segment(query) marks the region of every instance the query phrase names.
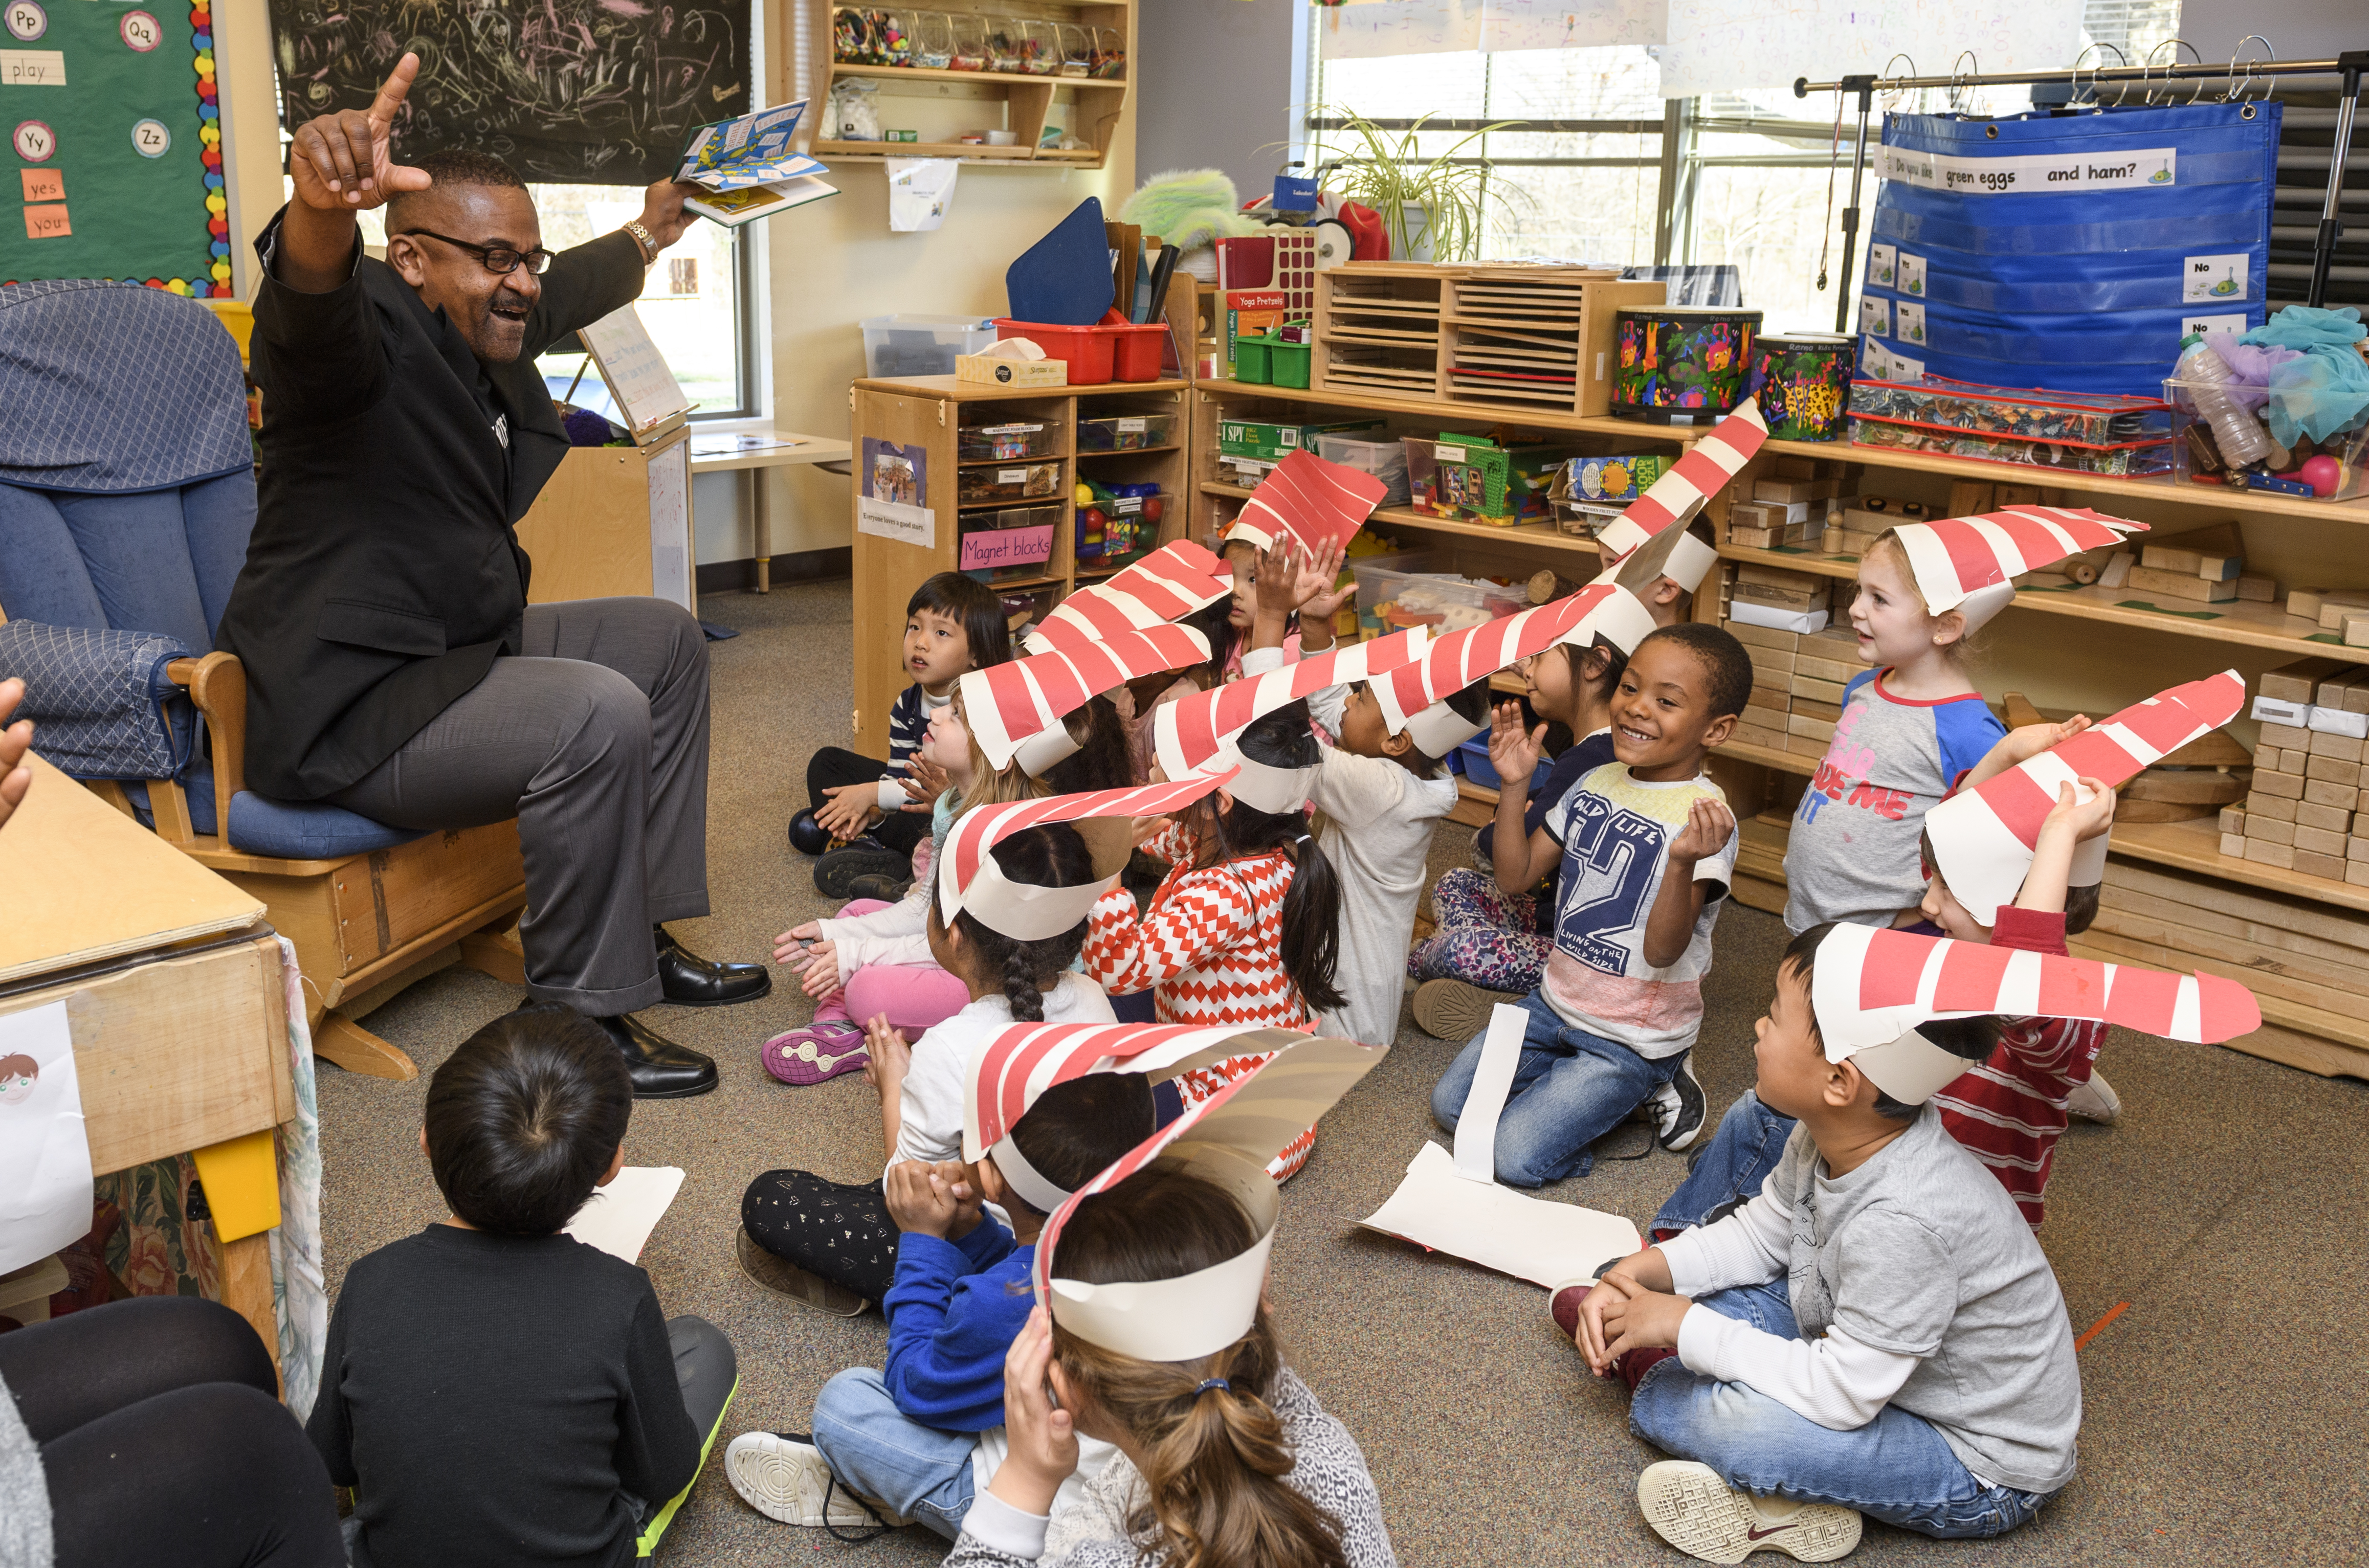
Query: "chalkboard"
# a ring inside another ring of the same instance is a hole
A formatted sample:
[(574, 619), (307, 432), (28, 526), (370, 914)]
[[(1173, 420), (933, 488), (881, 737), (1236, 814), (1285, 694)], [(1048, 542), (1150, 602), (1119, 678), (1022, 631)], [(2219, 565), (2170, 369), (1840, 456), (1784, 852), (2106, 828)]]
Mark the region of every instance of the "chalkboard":
[(433, 6), (412, 0), (269, 0), (285, 129), (334, 110), (367, 109), (384, 77), (406, 50), (418, 54), (422, 66), (392, 133), (396, 160), (462, 148), (498, 155), (531, 181), (642, 186), (671, 173), (692, 129), (749, 109), (750, 0), (465, 0)]
[(87, 0), (0, 0), (0, 132), (8, 138), (0, 160), (6, 200), (23, 218), (0, 217), (0, 282), (96, 277), (133, 280), (198, 297), (231, 294), (231, 271), (209, 0), (187, 7), (148, 0), (96, 5)]

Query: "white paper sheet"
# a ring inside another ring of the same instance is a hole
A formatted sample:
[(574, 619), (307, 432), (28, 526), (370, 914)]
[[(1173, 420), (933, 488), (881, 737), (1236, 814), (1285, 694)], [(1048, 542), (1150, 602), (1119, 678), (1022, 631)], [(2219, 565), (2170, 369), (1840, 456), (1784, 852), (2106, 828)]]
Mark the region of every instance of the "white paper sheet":
[(1551, 1288), (1572, 1281), (1591, 1279), (1599, 1264), (1638, 1252), (1642, 1240), (1635, 1225), (1622, 1217), (1534, 1197), (1494, 1183), (1485, 1185), (1461, 1179), (1447, 1149), (1426, 1139), (1392, 1197), (1360, 1225)]
[(857, 503), (856, 531), (928, 549), (935, 547), (934, 512), (932, 509), (862, 497)]
[(606, 1186), (599, 1187), (564, 1229), (564, 1234), (631, 1263), (636, 1261), (653, 1230), (671, 1204), (684, 1180), (684, 1170), (674, 1167), (626, 1167)]
[(1457, 1127), (1453, 1164), (1458, 1175), (1470, 1182), (1494, 1185), (1494, 1147), (1499, 1121), (1517, 1069), (1529, 1015), (1524, 1008), (1501, 1002), (1493, 1007), (1481, 1057)]
[(56, 1252), (86, 1234), (91, 1227), (94, 1198), (93, 1173), (66, 1003), (62, 1001), (0, 1016), (0, 1273), (14, 1270)]
[(891, 232), (924, 232), (939, 230), (951, 205), (961, 164), (956, 159), (892, 157), (886, 160), (889, 191), (889, 216)]

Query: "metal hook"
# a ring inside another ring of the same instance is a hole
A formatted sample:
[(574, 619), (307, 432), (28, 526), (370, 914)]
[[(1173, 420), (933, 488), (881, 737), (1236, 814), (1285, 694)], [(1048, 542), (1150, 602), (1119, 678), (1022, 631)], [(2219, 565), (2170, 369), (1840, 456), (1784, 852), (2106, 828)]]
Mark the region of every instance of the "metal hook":
[[(2123, 107), (2133, 84), (2126, 77), (2122, 83), (2113, 109), (2118, 109)], [(2151, 63), (2142, 62), (2142, 74), (2138, 81), (2144, 86), (2151, 70)]]
[[(2244, 61), (2245, 70), (2241, 79), (2238, 74), (2239, 56), (2249, 42), (2259, 42), (2269, 54), (2270, 61), (2274, 63), (2276, 60), (2275, 49), (2267, 39), (2258, 34), (2250, 34), (2240, 40), (2231, 58), (2229, 68), (2230, 86), (2225, 91), (2224, 101), (2244, 102), (2245, 92), (2253, 83), (2257, 61), (2250, 58)], [(2272, 73), (2272, 83), (2275, 83), (2277, 74)], [(2265, 87), (2265, 96), (2270, 89)]]
[(2127, 69), (2127, 57), (2120, 47), (2110, 42), (2094, 42), (2083, 48), (2072, 69), (2072, 91), (2068, 98), (2068, 107), (2077, 106), (2080, 100), (2079, 73), (2082, 62), (2087, 60), (2093, 50), (2099, 52), (2099, 62), (2090, 66), (2089, 98), (2094, 112), (2103, 113), (2105, 106), (2098, 99), (2098, 75), (2102, 67), (2103, 51), (2112, 50), (2118, 57), (2118, 69)]
[[(1917, 71), (1914, 60), (1904, 52), (1895, 52), (1885, 63), (1875, 83), (1876, 89), (1885, 92), (1887, 112), (1891, 110), (1899, 96), (1908, 90), (1902, 86), (1884, 86), (1887, 82), (1905, 82), (1917, 76)], [(1906, 62), (1907, 66), (1905, 75), (1895, 78), (1887, 75), (1894, 62)]]
[[(1979, 62), (1972, 50), (1964, 50), (1953, 63), (1951, 75), (1948, 90), (1947, 106), (1951, 114), (1964, 112), (1962, 107), (1962, 94), (1969, 78), (1980, 75)], [(1972, 70), (1960, 69), (1972, 62)]]
[[(2174, 37), (2161, 41), (2148, 52), (2146, 62), (2147, 69), (2151, 69), (2153, 62), (2167, 47), (2173, 51), (2168, 68), (2165, 99), (2169, 104), (2172, 80), (2170, 74), (2179, 64), (2179, 50), (2185, 47), (2192, 55), (2196, 55), (2196, 63), (2203, 64), (2201, 53), (2183, 39)], [(2149, 87), (2143, 101), (2146, 105), (2152, 106), (2156, 100), (2155, 91)], [(2190, 106), (2193, 105), (2202, 93), (2202, 78), (2190, 101)]]

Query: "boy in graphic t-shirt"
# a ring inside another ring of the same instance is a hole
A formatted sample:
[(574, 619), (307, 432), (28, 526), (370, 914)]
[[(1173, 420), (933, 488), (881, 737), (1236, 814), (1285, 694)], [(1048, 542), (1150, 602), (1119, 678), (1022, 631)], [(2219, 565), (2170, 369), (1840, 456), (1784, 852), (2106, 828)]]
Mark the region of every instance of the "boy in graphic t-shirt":
[(1860, 657), (1876, 666), (1848, 683), (1832, 742), (1802, 797), (1790, 830), (1785, 860), (1788, 891), (1785, 922), (1793, 933), (1830, 921), (1885, 926), (1914, 921), (1927, 878), (1917, 845), (1925, 814), (2007, 734), (1964, 671), (1966, 618), (1962, 609), (1929, 614), (1896, 535), (1886, 532), (1862, 557), (1851, 615)]
[[(1716, 625), (1684, 624), (1660, 629), (1640, 643), (1610, 705), (1615, 761), (1588, 773), (1524, 843), (1503, 834), (1494, 848), (1500, 887), (1527, 891), (1560, 862), (1560, 906), (1543, 982), (1520, 1003), (1531, 1016), (1511, 1092), (1498, 1123), (1494, 1155), (1498, 1180), (1530, 1188), (1587, 1170), (1589, 1146), (1680, 1070), (1702, 1017), (1700, 980), (1711, 963), (1711, 932), (1732, 876), (1738, 838), (1722, 792), (1700, 773), (1704, 755), (1730, 733), (1751, 687), (1751, 667), (1739, 643)], [(1434, 1091), (1434, 1116), (1451, 1131), (1462, 1116), (1485, 1044), (1485, 1027), (1460, 1054)], [(1522, 791), (1539, 759), (1516, 716), (1494, 724), (1490, 750), (1505, 790)]]

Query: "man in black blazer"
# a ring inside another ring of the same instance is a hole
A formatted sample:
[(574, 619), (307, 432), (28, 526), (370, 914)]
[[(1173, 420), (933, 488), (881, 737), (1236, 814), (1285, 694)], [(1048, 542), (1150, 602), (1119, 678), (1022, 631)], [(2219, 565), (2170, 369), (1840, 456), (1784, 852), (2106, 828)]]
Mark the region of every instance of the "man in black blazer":
[[(532, 997), (568, 1004), (600, 1023), (624, 1054), (641, 1096), (704, 1093), (718, 1081), (713, 1060), (656, 1034), (630, 1014), (658, 1001), (708, 1006), (752, 999), (771, 989), (762, 966), (711, 963), (681, 948), (659, 921), (706, 915), (704, 832), (708, 732), (708, 655), (697, 621), (671, 602), (637, 597), (528, 606), (530, 562), (512, 532), (569, 445), (533, 361), (548, 345), (635, 300), (648, 265), (687, 228), (683, 185), (650, 185), (640, 220), (557, 256), (544, 249), (532, 197), (509, 166), (481, 153), (449, 153), (395, 166), (387, 134), (418, 67), (406, 54), (368, 111), (332, 112), (296, 130), (290, 163), (295, 196), (256, 242), (263, 264), (250, 354), (264, 408), (258, 526), (218, 631), (218, 647), (241, 656), (249, 685), (246, 774), (259, 794), (334, 803), (398, 828), (453, 830), (518, 817), (529, 898), (521, 931)], [(364, 257), (355, 213), (385, 206), (386, 261)]]

